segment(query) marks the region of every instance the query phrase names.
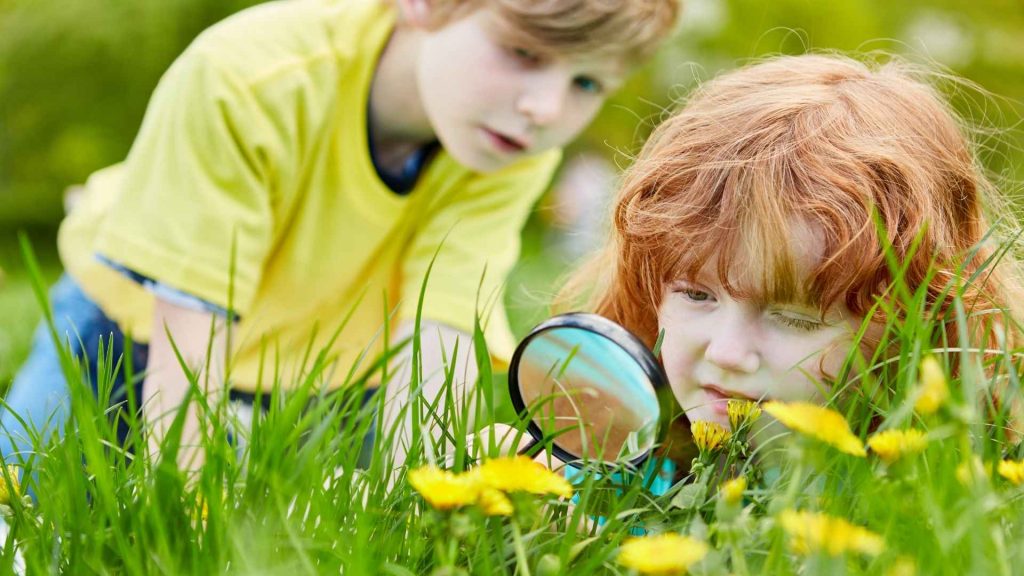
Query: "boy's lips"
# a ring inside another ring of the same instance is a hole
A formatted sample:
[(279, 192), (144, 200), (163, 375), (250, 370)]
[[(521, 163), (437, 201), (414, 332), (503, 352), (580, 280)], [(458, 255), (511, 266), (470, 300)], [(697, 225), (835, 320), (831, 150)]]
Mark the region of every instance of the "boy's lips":
[(484, 126), (481, 128), (487, 138), (493, 146), (501, 152), (506, 153), (519, 153), (528, 149), (531, 144), (528, 139), (507, 134)]

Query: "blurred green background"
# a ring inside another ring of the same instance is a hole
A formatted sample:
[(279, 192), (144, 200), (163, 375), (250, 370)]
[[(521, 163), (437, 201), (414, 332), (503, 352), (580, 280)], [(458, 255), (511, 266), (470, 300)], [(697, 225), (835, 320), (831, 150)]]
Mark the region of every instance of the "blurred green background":
[[(15, 232), (27, 231), (43, 263), (44, 278), (50, 282), (60, 273), (54, 247), (56, 226), (63, 215), (62, 192), (68, 185), (82, 182), (91, 171), (122, 159), (129, 148), (155, 84), (176, 55), (206, 26), (255, 2), (242, 0), (173, 0), (169, 2), (134, 0), (0, 0), (0, 390), (24, 357), (39, 308), (31, 296)], [(700, 79), (762, 55), (824, 49), (896, 52), (934, 61), (981, 86), (993, 95), (987, 98), (969, 94), (954, 101), (971, 120), (998, 129), (983, 141), (983, 161), (1017, 195), (1014, 183), (1024, 181), (1024, 154), (1019, 125), (1024, 107), (1024, 2), (1020, 0), (832, 0), (687, 0), (679, 36), (611, 101), (596, 123), (566, 156), (571, 162), (585, 157), (607, 159), (604, 188), (616, 165), (622, 167), (672, 101)], [(511, 281), (508, 302), (515, 330), (521, 333), (546, 314), (545, 303), (557, 278), (584, 252), (588, 241), (566, 250), (559, 236), (573, 229), (557, 199), (544, 202), (525, 233), (523, 259)], [(585, 211), (600, 215), (604, 208), (600, 193), (588, 197)]]

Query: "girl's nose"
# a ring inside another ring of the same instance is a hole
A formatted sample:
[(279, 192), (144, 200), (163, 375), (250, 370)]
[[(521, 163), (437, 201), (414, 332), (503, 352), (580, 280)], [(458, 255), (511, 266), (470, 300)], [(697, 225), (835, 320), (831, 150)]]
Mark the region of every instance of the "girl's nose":
[(754, 373), (760, 366), (760, 356), (755, 344), (756, 334), (756, 327), (742, 319), (737, 318), (724, 320), (711, 329), (708, 342), (704, 352), (705, 359), (725, 371), (741, 373)]

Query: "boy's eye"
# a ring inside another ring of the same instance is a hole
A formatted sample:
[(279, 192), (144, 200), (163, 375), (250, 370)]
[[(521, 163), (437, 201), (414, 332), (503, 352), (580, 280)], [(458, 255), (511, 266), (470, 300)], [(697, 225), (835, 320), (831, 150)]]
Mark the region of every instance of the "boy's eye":
[(788, 315), (788, 314), (776, 313), (772, 315), (783, 325), (800, 330), (809, 332), (818, 330), (825, 325), (821, 322), (816, 320)]
[(583, 76), (574, 78), (574, 85), (580, 90), (587, 93), (595, 94), (599, 94), (603, 92), (603, 87), (601, 83), (591, 77)]
[(510, 52), (518, 59), (528, 63), (538, 63), (541, 59), (537, 53), (521, 47), (510, 47)]

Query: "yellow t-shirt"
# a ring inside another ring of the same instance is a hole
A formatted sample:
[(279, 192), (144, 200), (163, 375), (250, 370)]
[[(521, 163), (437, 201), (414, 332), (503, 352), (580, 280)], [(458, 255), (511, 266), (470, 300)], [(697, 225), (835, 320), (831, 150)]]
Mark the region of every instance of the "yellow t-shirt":
[(85, 200), (63, 223), (58, 241), (66, 270), (107, 314), (138, 341), (149, 341), (154, 300), (149, 292), (97, 259), (97, 254), (169, 286), (236, 312), (241, 318), (234, 336), (232, 386), (245, 390), (271, 386), (275, 372), (286, 387), (324, 350), (332, 361), (327, 385), (339, 386), (362, 353), (368, 351), (363, 367), (382, 349), (382, 327), (415, 316), (420, 287), (436, 253), (423, 304), (423, 317), (470, 332), (478, 309), (483, 315), (489, 347), (498, 359), (508, 357), (512, 343), (501, 301), (502, 282), (519, 254), (519, 233), (531, 208), (548, 183), (561, 155), (558, 150), (528, 159), (491, 174), (479, 174), (461, 166), (443, 151), (435, 155), (408, 196), (397, 196), (378, 179), (368, 151), (366, 109), (375, 64), (395, 24), (393, 9), (379, 0), (304, 0), (264, 4), (236, 15), (204, 32), (170, 68), (154, 93), (140, 131), (125, 162), (97, 172), (87, 180)]

